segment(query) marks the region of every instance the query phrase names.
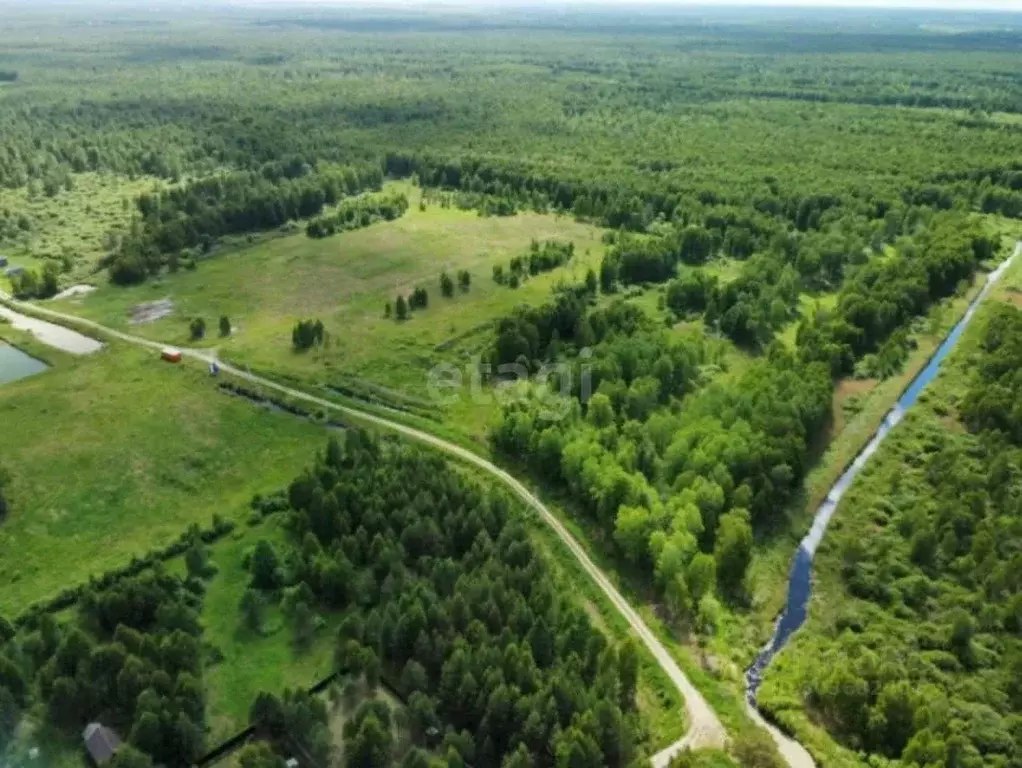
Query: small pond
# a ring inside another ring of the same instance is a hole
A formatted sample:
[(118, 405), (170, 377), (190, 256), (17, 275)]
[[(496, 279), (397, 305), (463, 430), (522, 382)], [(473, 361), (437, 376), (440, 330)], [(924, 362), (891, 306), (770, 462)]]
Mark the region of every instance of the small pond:
[(49, 366), (17, 348), (0, 341), (0, 385), (32, 376), (47, 370)]

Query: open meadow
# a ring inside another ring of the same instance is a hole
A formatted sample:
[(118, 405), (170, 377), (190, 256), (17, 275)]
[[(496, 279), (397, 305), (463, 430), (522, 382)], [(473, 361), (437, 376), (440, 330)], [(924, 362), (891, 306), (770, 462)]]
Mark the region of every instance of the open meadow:
[[(598, 228), (565, 217), (524, 212), (508, 217), (488, 216), (431, 203), (419, 210), (419, 189), (393, 182), (385, 189), (410, 195), (411, 206), (402, 218), (322, 239), (311, 239), (303, 233), (271, 237), (254, 245), (239, 244), (200, 263), (195, 272), (182, 271), (136, 288), (106, 287), (85, 297), (56, 302), (53, 306), (151, 339), (214, 348), (222, 358), (260, 370), (288, 374), (318, 385), (344, 385), (361, 380), (426, 402), (429, 395), (430, 369), (442, 362), (467, 370), (475, 353), (484, 353), (495, 321), (522, 304), (542, 304), (556, 284), (582, 280), (589, 269), (598, 270), (605, 248)], [(532, 241), (573, 243), (576, 255), (567, 265), (527, 278), (517, 289), (493, 282), (493, 267), (527, 254)], [(321, 319), (328, 335), (323, 347), (296, 353), (291, 338), (296, 321)], [(401, 322), (384, 309), (419, 286), (429, 291), (429, 305)], [(173, 304), (169, 314), (152, 322), (133, 322), (133, 309), (143, 303), (168, 300)], [(464, 269), (471, 277), (467, 289), (458, 286), (449, 298), (442, 295), (439, 282), (442, 271), (454, 278)], [(473, 403), (461, 402), (450, 419), (456, 423), (465, 415), (483, 421), (474, 425), (478, 434), (488, 417), (487, 408), (473, 409)], [(209, 329), (205, 341), (190, 341), (190, 322), (203, 317)], [(217, 321), (223, 314), (230, 318), (233, 333), (227, 338), (217, 336)]]
[(309, 460), (320, 440), (321, 429), (281, 414), (271, 413), (220, 393), (200, 370), (163, 364), (157, 356), (116, 344), (82, 360), (49, 354), (57, 364), (45, 373), (0, 387), (0, 421), (3, 425), (3, 463), (13, 478), (7, 490), (12, 510), (0, 528), (0, 613), (13, 617), (31, 605), (170, 543), (194, 523), (207, 528), (213, 515), (233, 520), (244, 519), (252, 494), (275, 489)]

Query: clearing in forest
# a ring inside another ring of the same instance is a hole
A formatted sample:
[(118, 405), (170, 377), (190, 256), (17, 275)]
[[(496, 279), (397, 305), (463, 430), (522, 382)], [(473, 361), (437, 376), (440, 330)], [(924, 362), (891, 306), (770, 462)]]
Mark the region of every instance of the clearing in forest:
[[(541, 305), (558, 282), (581, 282), (590, 267), (597, 271), (605, 249), (599, 228), (564, 217), (525, 212), (505, 217), (488, 217), (431, 202), (420, 210), (418, 189), (406, 184), (388, 183), (385, 191), (406, 191), (412, 203), (403, 218), (316, 240), (301, 232), (226, 251), (200, 263), (195, 271), (182, 271), (137, 287), (106, 286), (81, 300), (57, 303), (56, 307), (117, 327), (170, 343), (193, 344), (188, 328), (192, 318), (203, 317), (209, 330), (203, 343), (218, 346), (221, 356), (256, 368), (311, 376), (318, 382), (357, 377), (419, 397), (427, 396), (428, 372), (437, 362), (450, 362), (463, 367), (490, 337), (484, 330), (521, 304)], [(525, 279), (516, 289), (493, 280), (493, 266), (507, 267), (512, 258), (528, 254), (532, 241), (574, 243), (574, 256), (567, 264)], [(321, 319), (328, 337), (324, 345), (300, 354), (292, 349), (292, 329), (300, 319)], [(143, 325), (131, 325), (134, 308), (157, 299), (173, 301), (174, 314)], [(396, 296), (408, 296), (419, 286), (428, 292), (428, 307), (411, 311), (408, 320), (396, 320)], [(216, 338), (218, 318), (227, 315), (235, 330), (230, 338)], [(443, 297), (439, 277), (445, 271), (455, 283), (452, 296)], [(471, 277), (466, 291), (457, 280), (463, 270)]]
[(157, 548), (166, 547), (194, 522), (207, 528), (214, 513), (231, 520), (245, 515), (252, 493), (276, 489), (309, 461), (322, 433), (319, 428), (284, 415), (271, 413), (220, 393), (200, 370), (163, 364), (156, 355), (115, 344), (101, 352), (78, 361), (51, 351), (45, 360), (55, 365), (49, 372), (0, 387), (0, 421), (3, 425), (3, 461), (13, 480), (7, 492), (11, 512), (0, 524), (0, 613), (12, 619), (35, 602), (45, 600)]

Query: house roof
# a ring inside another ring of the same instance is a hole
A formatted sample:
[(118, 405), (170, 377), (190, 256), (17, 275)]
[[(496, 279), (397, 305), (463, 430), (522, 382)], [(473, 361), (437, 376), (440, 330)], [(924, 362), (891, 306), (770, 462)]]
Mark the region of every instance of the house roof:
[(87, 750), (92, 758), (98, 765), (102, 765), (111, 759), (121, 744), (121, 740), (115, 732), (98, 723), (91, 723), (83, 730), (83, 738)]

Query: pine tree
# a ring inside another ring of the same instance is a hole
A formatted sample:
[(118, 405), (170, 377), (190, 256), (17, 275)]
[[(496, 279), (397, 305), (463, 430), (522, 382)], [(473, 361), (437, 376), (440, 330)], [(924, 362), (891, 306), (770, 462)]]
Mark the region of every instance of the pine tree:
[(259, 589), (275, 589), (279, 584), (280, 577), (278, 557), (272, 545), (265, 540), (260, 540), (256, 545), (251, 562), (252, 584)]

